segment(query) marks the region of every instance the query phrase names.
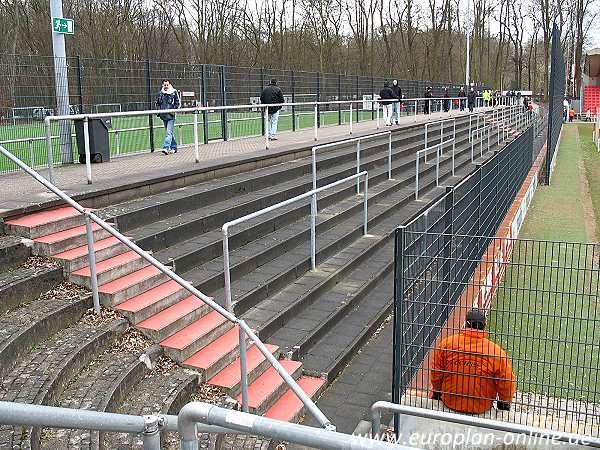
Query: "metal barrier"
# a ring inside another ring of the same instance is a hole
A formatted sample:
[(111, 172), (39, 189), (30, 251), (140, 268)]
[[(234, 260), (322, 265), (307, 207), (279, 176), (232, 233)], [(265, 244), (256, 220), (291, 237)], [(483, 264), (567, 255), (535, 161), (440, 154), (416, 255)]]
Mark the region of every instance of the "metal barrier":
[(429, 122), (425, 124), (424, 141), (424, 147), (427, 148), (428, 146), (428, 135), (429, 127), (440, 124), (440, 140), (443, 141), (444, 123), (452, 122), (453, 131), (453, 140), (456, 133), (456, 121), (455, 117), (450, 119), (446, 119), (433, 122)]
[[(189, 292), (194, 295), (231, 322), (239, 326), (241, 352), (245, 347), (245, 334), (249, 337), (273, 367), (323, 427), (330, 429), (335, 428), (327, 418), (307, 395), (245, 322), (226, 309), (198, 290), (191, 284), (134, 243), (92, 212), (86, 209), (62, 191), (10, 153), (4, 147), (0, 146), (0, 152), (24, 171), (85, 217), (88, 248), (88, 253), (94, 308), (96, 312), (100, 313), (100, 305), (97, 287), (95, 256), (93, 248), (93, 238), (91, 222), (94, 222), (167, 276)], [(246, 384), (243, 399), (243, 405), (246, 411), (248, 407), (247, 388)], [(245, 377), (245, 361), (242, 361), (241, 369)], [(365, 187), (367, 186), (366, 171), (365, 173)], [(365, 194), (365, 216), (366, 214), (366, 196)], [(329, 187), (322, 187), (321, 191)]]
[[(392, 180), (392, 136), (391, 131), (384, 131), (386, 132), (375, 133), (355, 138), (347, 139), (326, 144), (315, 146), (312, 147), (312, 183), (313, 189), (317, 189), (317, 169), (316, 154), (317, 150), (342, 146), (355, 142), (356, 142), (356, 173), (360, 173), (361, 142), (365, 140), (388, 135), (388, 179)], [(359, 184), (360, 182), (357, 177), (357, 182), (356, 189), (358, 195), (360, 192)]]
[(556, 431), (549, 432), (547, 429), (504, 422), (496, 420), (482, 418), (466, 415), (441, 411), (431, 410), (404, 405), (396, 404), (384, 401), (378, 401), (372, 405), (371, 409), (372, 417), (372, 436), (376, 439), (380, 436), (381, 422), (381, 411), (395, 412), (395, 417), (400, 414), (428, 419), (441, 421), (511, 433), (523, 434), (529, 436), (555, 441), (565, 442), (571, 445), (582, 445), (600, 448), (600, 440), (592, 437), (579, 434)]

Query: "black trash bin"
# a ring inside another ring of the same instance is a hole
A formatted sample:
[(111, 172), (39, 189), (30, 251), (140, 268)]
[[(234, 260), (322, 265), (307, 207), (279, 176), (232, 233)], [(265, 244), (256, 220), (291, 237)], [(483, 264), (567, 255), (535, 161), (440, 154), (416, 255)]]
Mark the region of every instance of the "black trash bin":
[[(89, 139), (89, 144), (90, 158), (92, 163), (106, 162), (110, 160), (109, 137), (109, 132), (108, 132), (110, 121), (97, 118), (95, 119), (88, 119)], [(86, 162), (85, 151), (84, 128), (84, 119), (78, 119), (74, 121), (75, 123), (75, 131), (79, 155), (79, 162), (83, 164)]]

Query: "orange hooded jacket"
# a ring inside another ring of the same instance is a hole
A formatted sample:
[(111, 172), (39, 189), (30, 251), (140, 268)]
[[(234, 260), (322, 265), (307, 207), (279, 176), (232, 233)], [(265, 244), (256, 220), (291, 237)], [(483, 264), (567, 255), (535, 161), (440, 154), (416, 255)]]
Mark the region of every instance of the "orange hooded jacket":
[(502, 348), (487, 338), (487, 332), (471, 328), (467, 328), (456, 334), (443, 339), (434, 352), (432, 374), (431, 379), (434, 391), (441, 392), (442, 401), (450, 409), (461, 412), (478, 414), (490, 410), (496, 397), (503, 401), (510, 403), (516, 390), (516, 381), (510, 360)]

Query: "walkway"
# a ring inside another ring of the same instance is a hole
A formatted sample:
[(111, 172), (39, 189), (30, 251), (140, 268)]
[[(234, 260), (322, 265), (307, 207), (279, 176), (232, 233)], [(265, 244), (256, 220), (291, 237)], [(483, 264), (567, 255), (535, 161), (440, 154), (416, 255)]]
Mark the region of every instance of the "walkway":
[[(215, 142), (200, 146), (200, 163), (194, 163), (194, 155), (192, 146), (181, 148), (178, 154), (166, 156), (159, 152), (115, 158), (109, 162), (92, 166), (92, 186), (86, 183), (84, 166), (77, 164), (55, 167), (55, 181), (58, 186), (77, 200), (109, 193), (113, 195), (125, 186), (137, 185), (142, 186), (167, 180), (181, 177), (182, 175), (203, 174), (205, 179), (214, 176), (214, 170), (240, 165), (242, 163), (255, 163), (261, 159), (275, 155), (288, 155), (296, 151), (307, 150), (315, 144), (313, 128), (299, 131), (280, 133), (278, 141), (272, 141), (270, 150), (265, 150), (264, 137), (257, 137)], [(15, 212), (51, 206), (58, 203), (55, 195), (48, 192), (37, 182), (27, 174), (20, 172), (0, 176), (2, 187), (0, 194), (0, 218), (15, 214)], [(400, 125), (389, 128), (382, 125), (380, 129), (376, 130), (376, 121), (365, 121), (353, 125), (354, 136), (364, 135), (386, 130), (399, 128), (458, 115), (461, 113), (456, 111), (451, 113), (434, 113), (428, 117), (423, 115), (402, 117)], [(320, 128), (318, 144), (332, 142), (349, 137), (349, 125), (331, 126)], [(43, 169), (39, 172), (47, 178), (47, 170)], [(254, 167), (249, 166), (239, 168), (243, 171)], [(201, 181), (197, 178), (189, 183)]]

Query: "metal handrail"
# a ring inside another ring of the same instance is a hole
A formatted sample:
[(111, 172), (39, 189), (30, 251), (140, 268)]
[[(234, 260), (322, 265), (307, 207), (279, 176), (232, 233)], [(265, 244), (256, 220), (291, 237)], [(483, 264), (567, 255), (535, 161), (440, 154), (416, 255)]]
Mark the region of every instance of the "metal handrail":
[[(226, 223), (222, 226), (223, 246), (224, 285), (226, 309), (233, 314), (233, 306), (231, 290), (231, 280), (229, 250), (229, 228), (271, 212), (309, 197), (311, 198), (311, 218), (310, 222), (311, 236), (310, 242), (311, 252), (311, 267), (313, 271), (316, 267), (316, 230), (317, 194), (326, 190), (350, 181), (364, 177), (365, 189), (364, 193), (363, 230), (364, 235), (367, 234), (368, 204), (368, 173), (364, 171), (332, 183), (273, 205)], [(246, 334), (249, 330), (244, 329), (240, 326), (239, 340), (240, 350), (240, 369), (242, 397), (242, 406), (244, 411), (248, 412), (248, 386), (246, 366)], [(324, 427), (331, 426), (329, 422), (308, 396), (298, 387), (299, 392), (294, 388), (297, 384), (293, 378), (284, 370), (281, 371), (275, 367), (285, 381), (294, 391), (315, 417), (319, 418), (319, 413), (325, 422), (321, 422)], [(272, 356), (265, 347), (266, 351)]]
[(565, 442), (575, 445), (582, 445), (600, 448), (600, 439), (579, 434), (556, 431), (530, 426), (477, 417), (470, 415), (466, 415), (442, 411), (432, 410), (405, 405), (397, 404), (385, 401), (378, 401), (371, 406), (372, 418), (372, 437), (379, 437), (381, 430), (381, 411), (386, 411), (411, 416), (454, 423), (505, 432), (521, 434)]
[[(93, 247), (93, 235), (91, 223), (93, 221), (106, 231), (115, 237), (122, 243), (181, 286), (231, 322), (239, 326), (240, 336), (247, 335), (270, 363), (324, 428), (333, 429), (335, 428), (327, 418), (307, 395), (254, 333), (244, 320), (237, 317), (231, 312), (215, 302), (213, 298), (202, 293), (191, 284), (119, 232), (109, 224), (92, 212), (87, 210), (61, 190), (25, 164), (3, 147), (0, 145), (0, 152), (23, 170), (85, 217), (88, 248), (88, 253), (94, 308), (96, 312), (100, 313), (100, 305), (98, 293), (95, 260), (95, 255)], [(239, 342), (245, 346), (245, 338)]]
[[(360, 173), (360, 157), (361, 147), (360, 145), (361, 141), (378, 137), (388, 135), (388, 180), (392, 179), (391, 175), (392, 151), (392, 140), (391, 131), (387, 131), (383, 132), (380, 132), (358, 137), (347, 139), (326, 144), (318, 145), (312, 147), (312, 183), (313, 189), (317, 189), (317, 178), (316, 151), (322, 149), (343, 146), (356, 141), (356, 173)], [(359, 183), (361, 183), (357, 177), (357, 194), (360, 193)]]
[[(444, 143), (456, 142), (454, 137), (452, 139), (438, 143), (427, 148), (421, 149), (416, 152), (415, 178), (415, 200), (419, 200), (419, 165), (420, 155), (424, 153), (424, 163), (427, 163), (426, 158), (427, 152), (433, 149), (436, 149), (436, 186), (439, 186), (439, 166), (440, 158), (442, 154), (442, 148)], [(452, 175), (454, 175), (455, 148), (453, 144), (452, 157)]]
[(428, 130), (430, 126), (440, 124), (440, 139), (443, 140), (444, 123), (451, 122), (453, 123), (454, 132), (453, 137), (454, 138), (455, 136), (456, 118), (447, 118), (449, 119), (444, 119), (432, 122), (429, 122), (425, 124), (424, 144), (425, 149), (426, 148), (428, 147)]

